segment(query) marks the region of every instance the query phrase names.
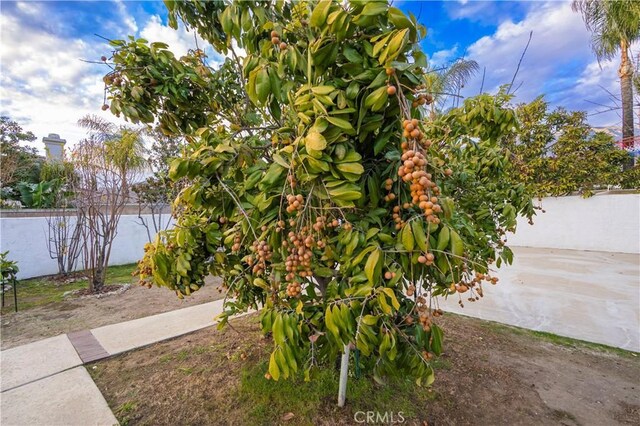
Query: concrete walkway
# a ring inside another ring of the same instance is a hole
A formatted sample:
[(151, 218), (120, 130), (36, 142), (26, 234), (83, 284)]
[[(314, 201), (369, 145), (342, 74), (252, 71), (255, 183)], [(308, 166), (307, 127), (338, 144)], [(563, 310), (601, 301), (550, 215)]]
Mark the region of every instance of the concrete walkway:
[(512, 247), (514, 254), (514, 264), (499, 269), (496, 274), (501, 279), (497, 285), (483, 285), (484, 298), (472, 303), (463, 298), (464, 309), (458, 305), (458, 295), (439, 302), (444, 310), (484, 319), (492, 320), (534, 330), (550, 332), (559, 335), (640, 352), (640, 255), (632, 254), (518, 247)]
[(113, 425), (118, 423), (99, 390), (83, 366), (87, 362), (117, 354), (188, 333), (215, 324), (214, 318), (222, 312), (222, 300), (216, 301), (139, 319), (55, 337), (10, 349), (0, 353), (1, 372), (0, 379), (1, 396), (0, 411), (0, 422), (3, 426), (16, 425), (34, 426), (47, 425), (83, 426), (88, 425)]

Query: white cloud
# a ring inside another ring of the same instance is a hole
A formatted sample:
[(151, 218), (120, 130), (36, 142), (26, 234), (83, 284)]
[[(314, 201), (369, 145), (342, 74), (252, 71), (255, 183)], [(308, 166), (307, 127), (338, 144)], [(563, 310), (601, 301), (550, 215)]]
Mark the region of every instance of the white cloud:
[(16, 17), (4, 13), (0, 18), (2, 41), (0, 52), (0, 60), (3, 69), (0, 79), (0, 114), (9, 116), (20, 123), (25, 130), (32, 130), (39, 140), (50, 133), (58, 133), (72, 145), (85, 136), (86, 132), (77, 126), (76, 122), (79, 118), (88, 113), (100, 115), (115, 122), (115, 117), (100, 110), (103, 100), (103, 84), (101, 80), (105, 70), (99, 65), (84, 63), (80, 59), (94, 59), (99, 57), (101, 52), (108, 51), (108, 46), (101, 44), (90, 45), (79, 39), (64, 39), (35, 28), (30, 28)]
[[(40, 140), (50, 133), (57, 133), (72, 146), (86, 136), (86, 131), (77, 125), (77, 120), (88, 113), (97, 115), (115, 123), (124, 123), (123, 119), (116, 118), (109, 112), (101, 112), (104, 85), (101, 79), (107, 71), (104, 65), (88, 63), (81, 60), (98, 60), (102, 54), (111, 51), (111, 47), (102, 42), (86, 42), (79, 38), (70, 38), (60, 35), (64, 33), (57, 28), (46, 28), (31, 25), (30, 19), (42, 18), (45, 10), (35, 3), (21, 3), (16, 5), (19, 10), (18, 14), (4, 13), (0, 16), (0, 27), (2, 42), (0, 49), (0, 62), (2, 69), (0, 76), (0, 114), (7, 115), (18, 122), (24, 129), (32, 131)], [(139, 36), (149, 40), (166, 42), (178, 58), (195, 47), (194, 34), (186, 31), (182, 24), (177, 31), (163, 25), (158, 16), (152, 16), (142, 27)], [(129, 15), (124, 4), (119, 0), (116, 4), (118, 13), (116, 19), (106, 23), (119, 36), (137, 32), (138, 26), (134, 18)], [(208, 55), (209, 66), (217, 66), (223, 59), (209, 47), (204, 50)], [(202, 49), (209, 44), (198, 38), (198, 44)], [(39, 149), (44, 152), (43, 146), (39, 141)]]
[[(533, 36), (514, 83), (513, 90), (518, 87), (516, 101), (525, 102), (544, 94), (553, 106), (564, 106), (570, 109), (580, 109), (594, 111), (600, 108), (588, 102), (607, 103), (608, 94), (600, 86), (616, 91), (617, 77), (614, 63), (603, 63), (602, 71), (598, 67), (590, 48), (590, 37), (579, 14), (572, 11), (569, 2), (536, 3), (522, 20), (515, 22), (508, 20), (501, 23), (493, 34), (481, 38), (468, 47), (466, 57), (477, 61), (481, 68), (487, 67), (483, 91), (494, 92), (502, 85), (510, 83), (530, 34), (533, 30)], [(478, 93), (482, 82), (482, 73), (470, 81), (463, 90), (464, 96), (471, 96)], [(594, 116), (591, 121), (595, 124), (612, 124), (618, 120), (615, 113)]]
[[(189, 32), (181, 22), (176, 30), (163, 24), (161, 18), (156, 15), (152, 15), (140, 33), (141, 37), (152, 42), (156, 41), (165, 43), (169, 45), (169, 49), (178, 57), (185, 55), (188, 51), (196, 48), (196, 39), (193, 31)], [(219, 66), (222, 62), (223, 58), (213, 50), (208, 43), (198, 36), (197, 39), (197, 45), (200, 49), (204, 50), (208, 57), (208, 64), (213, 67)]]
[(435, 52), (429, 59), (429, 64), (432, 68), (436, 68), (447, 64), (451, 62), (458, 57), (458, 45), (456, 45), (449, 49), (440, 50)]

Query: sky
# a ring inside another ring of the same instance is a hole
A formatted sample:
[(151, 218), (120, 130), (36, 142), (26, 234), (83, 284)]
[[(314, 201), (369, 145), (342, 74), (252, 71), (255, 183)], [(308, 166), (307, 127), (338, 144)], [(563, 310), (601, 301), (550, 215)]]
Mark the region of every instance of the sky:
[[(118, 122), (111, 114), (100, 110), (103, 103), (103, 75), (109, 70), (103, 65), (85, 61), (98, 61), (102, 55), (110, 56), (110, 49), (103, 38), (118, 39), (129, 35), (168, 43), (176, 54), (180, 55), (195, 47), (195, 36), (181, 27), (178, 31), (168, 28), (166, 11), (162, 2), (148, 1), (4, 1), (0, 2), (0, 114), (9, 116), (40, 139), (50, 133), (57, 133), (72, 145), (86, 135), (76, 124), (78, 118), (90, 113)], [(619, 112), (598, 113), (614, 103), (611, 96), (619, 93), (616, 60), (598, 63), (590, 48), (590, 37), (579, 14), (572, 12), (569, 1), (484, 1), (462, 0), (440, 1), (395, 1), (393, 5), (415, 15), (429, 32), (421, 44), (433, 67), (442, 67), (461, 57), (477, 61), (481, 71), (467, 83), (461, 94), (470, 97), (482, 91), (494, 94), (501, 85), (510, 83), (532, 31), (532, 38), (515, 80), (516, 102), (528, 102), (543, 94), (553, 107), (587, 111), (592, 126), (619, 125)], [(211, 65), (223, 59), (209, 50)], [(633, 50), (636, 56), (640, 47), (636, 45)]]

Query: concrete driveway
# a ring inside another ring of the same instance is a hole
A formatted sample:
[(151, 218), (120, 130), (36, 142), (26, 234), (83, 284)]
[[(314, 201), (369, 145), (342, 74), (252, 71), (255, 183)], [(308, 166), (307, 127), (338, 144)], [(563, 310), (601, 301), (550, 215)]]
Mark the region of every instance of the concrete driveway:
[(640, 351), (640, 255), (632, 254), (519, 247), (512, 247), (514, 254), (514, 264), (499, 269), (496, 274), (501, 280), (496, 286), (483, 285), (485, 296), (479, 301), (472, 303), (463, 298), (464, 308), (458, 307), (458, 296), (454, 296), (445, 301), (441, 300), (441, 307), (445, 310), (479, 318), (497, 321), (526, 328), (608, 345), (634, 351)]

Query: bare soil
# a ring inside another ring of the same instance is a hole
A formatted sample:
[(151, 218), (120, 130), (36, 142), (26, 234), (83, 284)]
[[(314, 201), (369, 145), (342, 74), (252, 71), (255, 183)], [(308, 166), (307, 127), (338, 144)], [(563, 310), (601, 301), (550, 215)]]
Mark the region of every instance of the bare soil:
[(133, 284), (131, 288), (120, 294), (77, 297), (62, 301), (48, 304), (23, 311), (4, 313), (1, 318), (1, 348), (6, 349), (57, 335), (116, 323), (183, 308), (219, 299), (224, 296), (219, 291), (220, 278), (207, 277), (206, 285), (192, 295), (181, 300), (176, 297), (174, 293), (165, 288), (154, 287), (150, 289)]
[[(255, 315), (234, 319), (232, 326), (221, 331), (210, 328), (97, 363), (87, 367), (121, 424), (169, 425), (182, 424), (204, 425), (299, 424), (329, 425), (356, 424), (355, 414), (359, 411), (411, 407), (411, 414), (403, 414), (404, 424), (427, 425), (598, 425), (640, 424), (640, 359), (633, 353), (597, 347), (579, 342), (534, 335), (527, 331), (448, 313), (440, 322), (445, 330), (445, 354), (437, 361), (436, 380), (431, 389), (405, 387), (389, 392), (371, 383), (371, 393), (351, 397), (343, 410), (336, 407), (337, 382), (304, 383), (301, 379), (289, 385), (266, 380), (263, 376), (272, 342), (261, 336)], [(383, 404), (376, 394), (389, 395)], [(326, 395), (316, 389), (326, 387)], [(259, 407), (261, 397), (267, 403)]]

